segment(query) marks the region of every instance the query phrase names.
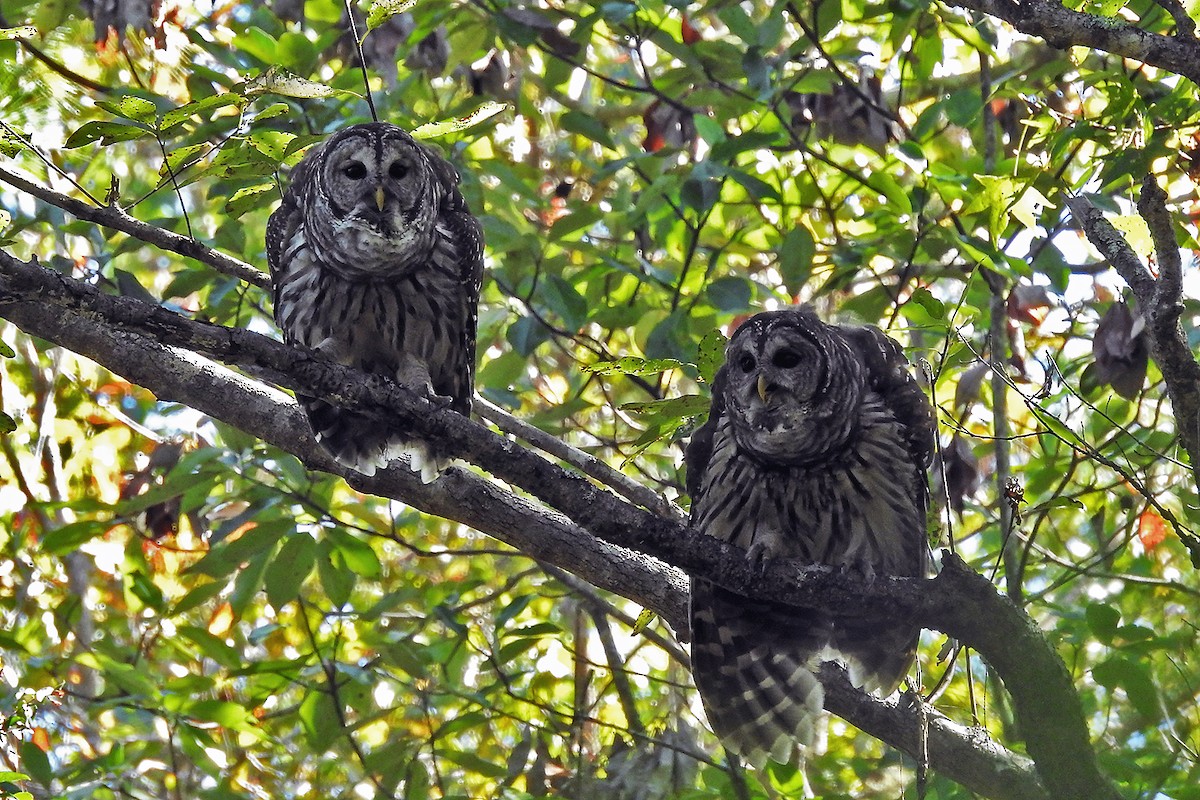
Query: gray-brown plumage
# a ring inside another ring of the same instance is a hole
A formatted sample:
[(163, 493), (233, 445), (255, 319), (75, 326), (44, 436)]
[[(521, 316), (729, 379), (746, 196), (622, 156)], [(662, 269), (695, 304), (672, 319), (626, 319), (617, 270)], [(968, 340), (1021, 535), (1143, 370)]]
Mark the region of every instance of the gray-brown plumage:
[[(932, 457), (936, 428), (932, 407), (910, 373), (900, 346), (876, 328), (827, 325), (808, 309), (794, 308), (755, 315), (733, 334), (714, 382), (711, 415), (690, 441), (686, 456), (694, 528), (743, 548), (757, 565), (775, 557), (843, 567), (871, 580), (876, 575), (923, 576), (928, 564), (925, 517), (928, 501), (926, 473)], [(710, 723), (727, 748), (759, 767), (768, 759), (789, 762), (797, 745), (810, 743), (823, 706), (823, 691), (813, 672), (822, 660), (842, 660), (858, 686), (891, 694), (913, 663), (919, 628), (870, 618), (840, 620), (825, 612), (751, 600), (698, 578), (692, 583), (692, 668)]]
[[(286, 342), (307, 347), (336, 362), (395, 380), (417, 391), (448, 398), (452, 409), (469, 415), (473, 385), (478, 300), (483, 269), (481, 229), (459, 193), (457, 172), (435, 149), (417, 142), (399, 127), (383, 123), (369, 123), (342, 129), (308, 154), (294, 169), (282, 203), (267, 223), (267, 252), (274, 287), (274, 313)], [(408, 453), (410, 466), (428, 481), (437, 473), (439, 457), (392, 422), (340, 408), (317, 398), (300, 397), (317, 438), (338, 462), (368, 475), (394, 457)]]

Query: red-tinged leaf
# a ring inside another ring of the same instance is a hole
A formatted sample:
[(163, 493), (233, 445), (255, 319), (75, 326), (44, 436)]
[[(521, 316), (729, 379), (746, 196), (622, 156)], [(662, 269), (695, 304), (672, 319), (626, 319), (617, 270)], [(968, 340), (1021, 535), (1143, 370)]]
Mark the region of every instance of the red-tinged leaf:
[(700, 33), (692, 24), (689, 18), (685, 16), (682, 21), (681, 28), (681, 37), (683, 43), (690, 46), (695, 44), (700, 41), (702, 37)]
[(1044, 320), (1049, 309), (1056, 304), (1054, 299), (1047, 287), (1022, 284), (1014, 287), (1007, 300), (1007, 313), (1010, 318), (1034, 325), (1040, 325)]
[(232, 627), (234, 620), (234, 616), (231, 604), (228, 602), (223, 602), (216, 609), (210, 618), (207, 627), (207, 632), (217, 637), (222, 637), (226, 635)]
[(1149, 552), (1156, 548), (1167, 536), (1167, 528), (1165, 522), (1159, 514), (1152, 509), (1148, 509), (1139, 516), (1138, 527), (1138, 537), (1145, 551)]

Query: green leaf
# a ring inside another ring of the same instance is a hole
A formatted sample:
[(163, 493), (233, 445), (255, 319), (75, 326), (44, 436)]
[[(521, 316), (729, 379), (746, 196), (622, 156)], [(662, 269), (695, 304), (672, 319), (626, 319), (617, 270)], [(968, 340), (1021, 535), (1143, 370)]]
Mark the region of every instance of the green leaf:
[(313, 690), (306, 695), (299, 707), (298, 714), (308, 745), (316, 752), (325, 752), (329, 747), (342, 733), (342, 729), (338, 712), (329, 693), (324, 691)]
[(182, 167), (195, 159), (199, 155), (208, 151), (212, 147), (205, 142), (176, 149), (169, 152), (166, 162), (159, 170), (160, 176), (167, 176), (168, 170), (173, 174), (178, 175)]
[(274, 547), (281, 537), (291, 532), (294, 528), (294, 522), (283, 520), (275, 520), (269, 523), (261, 524), (244, 532), (235, 539), (227, 539), (215, 544), (203, 558), (186, 571), (190, 573), (194, 572), (215, 577), (224, 577), (242, 564)]
[(796, 296), (812, 274), (816, 247), (813, 236), (805, 226), (797, 225), (786, 234), (778, 249), (778, 265), (789, 295)]
[(632, 633), (639, 634), (645, 630), (653, 621), (658, 615), (654, 612), (648, 609), (643, 609), (638, 616), (632, 629)]
[(160, 129), (164, 134), (168, 134), (177, 126), (188, 120), (199, 116), (205, 119), (211, 118), (210, 112), (218, 108), (244, 102), (243, 98), (236, 94), (227, 92), (199, 99), (164, 113), (159, 124)]
[(150, 131), (140, 126), (110, 122), (98, 121), (92, 121), (85, 124), (73, 132), (67, 139), (63, 146), (68, 149), (81, 147), (98, 141), (105, 146), (119, 142), (134, 140), (151, 136)]
[(18, 746), (21, 765), (33, 779), (45, 786), (49, 787), (54, 779), (54, 773), (47, 754), (31, 741), (23, 741)]
[(414, 7), (420, 0), (375, 0), (368, 11), (366, 20), (367, 32), (371, 31), (386, 23), (389, 19)]
[(126, 575), (128, 591), (147, 607), (159, 611), (164, 607), (164, 597), (161, 590), (141, 569)]
[(227, 729), (242, 732), (258, 732), (258, 725), (256, 720), (241, 704), (225, 701), (206, 699), (187, 704), (182, 709), (183, 714), (197, 721), (216, 723)]
[(1091, 673), (1097, 683), (1111, 690), (1118, 688), (1123, 689), (1131, 702), (1138, 712), (1148, 718), (1157, 719), (1159, 713), (1156, 690), (1148, 667), (1145, 663), (1121, 657), (1115, 657), (1094, 666)]
[(268, 93), (297, 98), (322, 98), (335, 96), (340, 93), (355, 94), (351, 92), (341, 92), (323, 84), (302, 78), (281, 67), (272, 66), (265, 72), (246, 81), (242, 90), (243, 96), (252, 97)]
[(82, 520), (67, 524), (50, 531), (41, 539), (41, 547), (44, 552), (57, 555), (63, 555), (73, 552), (81, 545), (103, 534), (111, 527), (112, 523), (95, 520)]
[(594, 374), (607, 375), (616, 374), (639, 375), (646, 375), (657, 374), (684, 366), (682, 362), (674, 359), (647, 359), (631, 356), (626, 356), (616, 360), (604, 361), (581, 365), (581, 369)]
[(26, 147), (23, 141), (15, 133), (11, 132), (6, 128), (0, 128), (0, 155), (8, 158), (12, 158), (19, 154)]
[(718, 329), (713, 329), (706, 334), (697, 345), (697, 365), (702, 379), (708, 383), (712, 383), (718, 370), (724, 361), (724, 352), (728, 341), (724, 334)]
[(678, 397), (652, 401), (627, 403), (622, 405), (620, 409), (640, 414), (652, 414), (663, 417), (672, 418), (679, 418), (698, 415), (707, 411), (711, 402), (709, 398), (699, 395), (685, 395)]
[(366, 542), (342, 530), (335, 529), (326, 532), (327, 539), (333, 543), (344, 560), (347, 567), (353, 571), (358, 576), (369, 579), (377, 579), (382, 573), (382, 565), (373, 548)]
[(566, 326), (570, 329), (577, 329), (583, 326), (588, 317), (589, 306), (585, 298), (580, 295), (573, 285), (557, 275), (549, 275), (541, 287), (541, 298), (549, 309), (562, 318)]
[(176, 628), (179, 636), (194, 643), (204, 656), (229, 669), (236, 669), (242, 666), (242, 654), (239, 649), (231, 646), (205, 629), (190, 625), (183, 625)]
[(718, 310), (725, 312), (740, 312), (748, 310), (754, 293), (753, 286), (749, 280), (740, 277), (728, 276), (712, 281), (705, 290), (706, 296)]
[(266, 205), (274, 200), (276, 187), (275, 183), (262, 183), (238, 189), (224, 205), (226, 213), (232, 216), (239, 216), (250, 210)]
[(214, 479), (213, 474), (205, 470), (199, 470), (195, 472), (181, 472), (173, 470), (167, 480), (161, 485), (153, 486), (141, 494), (118, 503), (112, 510), (116, 516), (129, 518), (154, 505), (158, 505), (181, 495), (190, 489), (203, 483), (211, 484)]
[(559, 118), (559, 125), (564, 130), (584, 137), (598, 143), (611, 150), (617, 149), (609, 131), (595, 116), (572, 109), (568, 111)]
[(1096, 603), (1090, 603), (1087, 607), (1085, 614), (1088, 626), (1097, 639), (1104, 643), (1111, 642), (1115, 634), (1122, 613), (1113, 606)]
[(918, 287), (912, 293), (911, 300), (919, 306), (933, 319), (941, 321), (946, 319), (946, 311), (945, 304), (932, 295), (932, 294), (926, 287)]
[(316, 560), (320, 582), (330, 601), (337, 606), (343, 606), (348, 602), (357, 580), (356, 574), (346, 566), (344, 555), (326, 540), (319, 544), (319, 556)]
[(292, 140), (296, 138), (294, 134), (279, 131), (263, 130), (257, 130), (250, 133), (246, 142), (255, 150), (261, 153), (274, 162), (281, 162), (287, 153)]
[(315, 563), (316, 541), (306, 533), (295, 533), (288, 538), (268, 569), (265, 578), (265, 586), (269, 602), (277, 609), (294, 599), (298, 595), (300, 586), (310, 573)]
[(98, 101), (97, 106), (117, 116), (121, 116), (139, 123), (150, 124), (157, 118), (157, 109), (153, 102), (140, 97), (127, 95), (115, 102), (105, 101)]
[(509, 108), (508, 104), (491, 101), (487, 101), (469, 115), (454, 120), (426, 123), (413, 130), (410, 134), (417, 139), (426, 139), (438, 137), (448, 133), (466, 130), (479, 124)]
[(0, 411), (0, 435), (10, 433), (17, 429), (17, 425), (15, 420), (5, 412)]

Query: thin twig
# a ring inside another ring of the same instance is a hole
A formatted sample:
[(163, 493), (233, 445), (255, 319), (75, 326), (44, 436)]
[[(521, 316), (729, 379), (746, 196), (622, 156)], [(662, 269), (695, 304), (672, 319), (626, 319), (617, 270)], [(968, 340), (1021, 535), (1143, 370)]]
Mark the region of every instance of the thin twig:
[(365, 96), (374, 122), (379, 122), (379, 118), (376, 110), (370, 85), (365, 56), (362, 44), (365, 35), (361, 38), (359, 37), (353, 9), (352, 0), (344, 0), (351, 34), (354, 40), (359, 59), (359, 64), (364, 84)]
[(68, 181), (97, 206), (102, 206), (101, 202), (92, 195), (72, 176), (56, 164), (28, 139), (21, 133), (2, 121), (0, 121), (0, 126), (5, 132), (19, 141), (34, 154), (49, 168)]
[(611, 467), (599, 459), (560, 440), (509, 413), (477, 394), (472, 401), (481, 417), (493, 423), (504, 432), (514, 436), (571, 465), (635, 503), (665, 518), (683, 522), (687, 515), (675, 505), (662, 496)]
[(28, 193), (81, 219), (121, 232), (168, 251), (192, 258), (213, 268), (220, 272), (266, 290), (270, 286), (270, 276), (253, 266), (206, 246), (198, 241), (143, 222), (131, 216), (118, 207), (101, 205), (93, 206), (40, 185), (0, 168), (0, 181)]

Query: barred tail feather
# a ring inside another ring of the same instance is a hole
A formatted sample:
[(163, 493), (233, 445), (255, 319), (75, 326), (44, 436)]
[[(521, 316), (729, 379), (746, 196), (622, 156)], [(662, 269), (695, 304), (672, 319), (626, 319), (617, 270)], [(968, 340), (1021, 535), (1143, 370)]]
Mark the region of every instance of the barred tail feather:
[(695, 580), (692, 589), (692, 671), (711, 726), (726, 747), (757, 768), (770, 759), (784, 764), (793, 760), (798, 745), (807, 746), (814, 740), (823, 710), (823, 688), (812, 671), (814, 657), (828, 639), (829, 621), (821, 615), (775, 604), (756, 602), (726, 591), (706, 581)]
[(317, 440), (336, 462), (367, 476), (371, 476), (397, 458), (405, 460), (411, 470), (419, 474), (423, 483), (429, 483), (435, 480), (447, 461), (433, 453), (426, 443), (408, 440), (396, 429), (380, 423), (378, 419), (338, 407), (320, 400), (305, 400), (303, 405)]

